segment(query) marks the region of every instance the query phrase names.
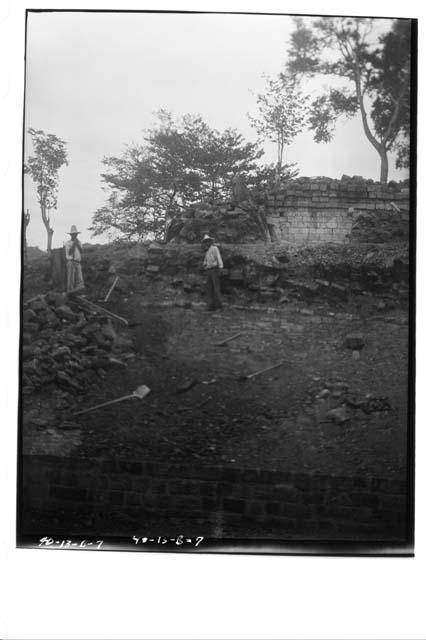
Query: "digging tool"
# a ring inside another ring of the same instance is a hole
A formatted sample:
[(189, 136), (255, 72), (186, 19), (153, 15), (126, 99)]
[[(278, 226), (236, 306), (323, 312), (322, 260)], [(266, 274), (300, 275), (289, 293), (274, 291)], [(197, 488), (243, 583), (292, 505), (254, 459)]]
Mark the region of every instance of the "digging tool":
[(120, 321), (122, 323), (126, 326), (129, 324), (127, 320), (96, 304), (80, 296), (75, 296), (78, 300), (90, 306), (106, 315), (110, 316), (111, 317), (116, 320)]
[(272, 370), (281, 366), (287, 362), (287, 363), (290, 361), (284, 360), (276, 364), (260, 370), (248, 375), (244, 375), (240, 376), (239, 380), (242, 381), (248, 380), (258, 376), (259, 375), (268, 371)]
[(107, 302), (118, 281), (119, 280), (119, 276), (116, 276), (110, 288), (103, 301), (103, 302)]
[(242, 332), (240, 332), (220, 342), (216, 343), (213, 344), (216, 346), (223, 346), (227, 344), (229, 342), (235, 339), (241, 335), (242, 335)]
[(150, 393), (150, 389), (146, 385), (141, 385), (135, 389), (132, 394), (131, 394), (93, 406), (93, 407), (76, 412), (71, 415), (75, 416), (84, 414), (98, 409), (107, 406), (117, 403), (121, 402), (128, 399), (143, 399)]

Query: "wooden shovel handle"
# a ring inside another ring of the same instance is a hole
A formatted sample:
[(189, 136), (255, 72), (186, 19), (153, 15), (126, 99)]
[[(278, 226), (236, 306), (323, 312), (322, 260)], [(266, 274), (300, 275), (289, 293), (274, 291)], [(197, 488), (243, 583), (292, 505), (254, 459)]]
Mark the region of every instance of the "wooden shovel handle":
[(116, 276), (109, 290), (104, 299), (104, 302), (107, 302), (111, 294), (117, 283), (118, 282), (119, 276)]
[(287, 362), (289, 362), (285, 360), (282, 361), (276, 364), (260, 370), (248, 375), (247, 378), (248, 379), (255, 377), (265, 372), (272, 370), (281, 366)]
[(73, 415), (75, 416), (84, 414), (100, 408), (114, 404), (129, 399), (137, 397), (133, 394), (132, 394), (125, 396), (112, 400), (96, 405), (87, 409), (82, 410), (72, 414)]
[(235, 334), (228, 338), (220, 342), (215, 343), (215, 346), (223, 346), (229, 342), (235, 339), (241, 335), (242, 335), (242, 332), (238, 332), (240, 333)]
[(129, 324), (127, 320), (98, 305), (87, 299), (80, 296), (76, 296), (76, 298), (82, 302), (82, 303), (87, 305), (95, 309), (96, 309), (104, 314), (113, 318), (121, 322), (127, 326)]

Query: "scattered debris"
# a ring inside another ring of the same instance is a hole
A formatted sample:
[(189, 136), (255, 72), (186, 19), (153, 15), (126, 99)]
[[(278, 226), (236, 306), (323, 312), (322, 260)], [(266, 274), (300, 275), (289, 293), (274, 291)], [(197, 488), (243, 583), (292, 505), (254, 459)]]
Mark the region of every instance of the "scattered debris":
[(345, 346), (349, 349), (359, 351), (364, 347), (365, 343), (365, 339), (363, 334), (354, 332), (347, 335), (345, 339)]
[(178, 394), (183, 393), (188, 391), (192, 388), (197, 384), (198, 384), (198, 380), (195, 378), (191, 378), (183, 383), (179, 386), (177, 387), (176, 392)]
[(322, 399), (330, 395), (330, 390), (326, 388), (323, 388), (316, 396), (316, 398), (321, 399)]
[(343, 424), (349, 421), (349, 417), (345, 407), (336, 407), (338, 408), (332, 409), (327, 412), (325, 417), (330, 420), (325, 420), (325, 422), (329, 421), (333, 422), (337, 424)]
[(357, 400), (349, 397), (345, 397), (345, 403), (351, 407), (357, 409), (361, 409), (364, 402), (364, 400)]
[(188, 309), (193, 307), (191, 306), (193, 306), (191, 301), (178, 299), (178, 300), (175, 301), (174, 305), (181, 308)]
[(196, 408), (199, 409), (203, 407), (211, 400), (212, 400), (212, 396), (208, 396), (207, 398), (200, 403), (196, 405)]
[(248, 375), (241, 375), (239, 379), (240, 381), (244, 381), (258, 376), (266, 372), (282, 366), (284, 364), (290, 362), (286, 360), (284, 360), (276, 364), (260, 370)]
[(146, 353), (152, 355), (159, 357), (163, 359), (168, 359), (171, 357), (166, 353), (162, 353), (155, 350), (150, 349), (146, 349)]
[(68, 430), (76, 430), (81, 428), (81, 424), (68, 420), (63, 420), (58, 426), (59, 429)]
[(141, 385), (135, 389), (132, 394), (129, 394), (125, 396), (96, 405), (90, 408), (73, 413), (74, 416), (84, 414), (98, 409), (107, 406), (117, 403), (121, 402), (128, 399), (143, 399), (150, 393), (150, 389), (145, 385)]
[(109, 357), (109, 361), (111, 364), (115, 364), (124, 368), (128, 367), (127, 363), (123, 362), (123, 361), (113, 357)]
[(376, 397), (367, 395), (364, 401), (361, 406), (362, 411), (367, 414), (370, 414), (376, 412), (389, 411), (393, 408), (387, 397), (383, 396)]
[(214, 342), (215, 346), (223, 346), (232, 341), (243, 334), (240, 332), (222, 341), (215, 343)]
[[(162, 440), (168, 444), (170, 444), (174, 447), (177, 452), (184, 454), (186, 453), (184, 450), (177, 446), (175, 442), (171, 440), (164, 436), (161, 436), (161, 440)], [(198, 459), (201, 459), (201, 456), (194, 452), (190, 452), (192, 456)]]
[(38, 427), (43, 428), (48, 426), (49, 424), (49, 420), (38, 418), (31, 418), (27, 421), (31, 424)]
[(209, 396), (201, 402), (195, 405), (188, 406), (184, 407), (178, 407), (177, 410), (179, 412), (191, 411), (199, 409), (203, 407), (211, 400), (212, 400), (212, 396)]

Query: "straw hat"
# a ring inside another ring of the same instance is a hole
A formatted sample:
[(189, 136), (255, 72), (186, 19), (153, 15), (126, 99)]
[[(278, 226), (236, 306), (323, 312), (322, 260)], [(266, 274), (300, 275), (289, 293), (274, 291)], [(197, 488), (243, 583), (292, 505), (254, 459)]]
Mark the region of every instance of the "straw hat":
[(74, 225), (72, 225), (69, 233), (71, 235), (75, 234), (79, 234), (80, 232), (78, 231), (76, 226)]
[(208, 241), (212, 241), (213, 243), (214, 239), (212, 237), (207, 234), (206, 233), (202, 239), (202, 242)]

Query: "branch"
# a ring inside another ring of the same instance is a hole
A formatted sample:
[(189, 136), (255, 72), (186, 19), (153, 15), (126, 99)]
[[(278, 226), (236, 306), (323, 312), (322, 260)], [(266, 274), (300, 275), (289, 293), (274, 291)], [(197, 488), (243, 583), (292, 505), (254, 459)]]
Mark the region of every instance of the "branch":
[(364, 103), (363, 93), (361, 87), (361, 82), (360, 78), (359, 65), (357, 57), (356, 56), (355, 63), (355, 81), (356, 91), (361, 113), (362, 121), (364, 129), (366, 136), (369, 141), (380, 154), (381, 148), (380, 144), (373, 135), (370, 129), (365, 108)]
[(408, 76), (406, 76), (395, 104), (395, 107), (389, 122), (385, 133), (383, 137), (383, 142), (385, 145), (391, 135), (394, 126), (398, 117), (404, 95), (408, 82), (407, 83)]

